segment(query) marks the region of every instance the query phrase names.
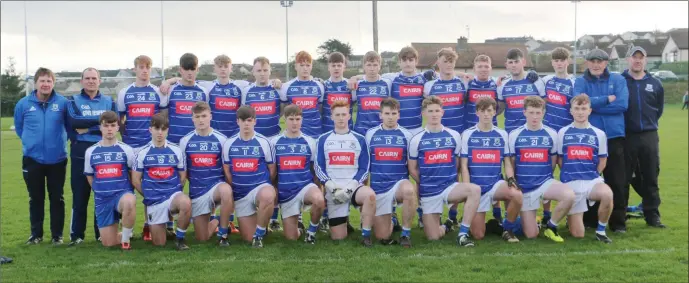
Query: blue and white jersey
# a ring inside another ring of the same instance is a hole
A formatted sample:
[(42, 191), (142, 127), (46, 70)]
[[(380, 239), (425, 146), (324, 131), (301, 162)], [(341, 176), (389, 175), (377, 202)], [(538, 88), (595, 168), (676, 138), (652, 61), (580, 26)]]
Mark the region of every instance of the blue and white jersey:
[(589, 124), (587, 128), (581, 129), (575, 127), (571, 124), (559, 130), (557, 143), (558, 149), (558, 154), (562, 160), (562, 167), (560, 171), (560, 181), (567, 182), (578, 180), (592, 180), (601, 176), (597, 170), (599, 158), (608, 157), (607, 139), (606, 134), (599, 129)]
[(453, 130), (448, 128), (444, 128), (439, 132), (433, 133), (428, 131), (427, 129), (413, 136), (409, 145), (409, 159), (418, 161), (420, 183), (419, 186), (419, 197), (429, 197), (438, 195), (444, 191), (450, 185), (458, 181), (458, 168), (457, 157), (459, 157), (461, 148), (461, 138), (460, 134)]
[(352, 91), (352, 99), (357, 101), (357, 112), (353, 130), (361, 135), (365, 135), (368, 130), (380, 124), (380, 117), (379, 117), (381, 101), (385, 98), (390, 96), (390, 91), (392, 83), (389, 79), (382, 78), (374, 82), (370, 82), (365, 80), (360, 80), (357, 84), (357, 89)]
[(117, 96), (117, 110), (120, 114), (125, 116), (124, 133), (122, 136), (122, 141), (132, 147), (137, 148), (145, 145), (151, 141), (151, 135), (149, 131), (150, 123), (152, 116), (158, 113), (162, 109), (167, 108), (169, 96), (161, 94), (157, 86), (150, 84), (143, 87), (138, 87), (134, 83), (122, 89)]
[(552, 157), (557, 155), (557, 132), (551, 128), (544, 125), (538, 130), (533, 131), (528, 129), (526, 124), (509, 133), (509, 146), (511, 155), (515, 157), (514, 161), (515, 165), (515, 177), (523, 193), (528, 193), (538, 188), (547, 181), (553, 178), (553, 162)]
[(382, 124), (369, 130), (366, 135), (366, 140), (370, 153), (370, 186), (376, 194), (381, 194), (389, 191), (399, 180), (408, 179), (409, 174), (407, 165), (408, 155), (408, 145), (412, 136), (410, 132), (403, 127), (398, 125), (397, 128), (390, 130), (383, 129)]
[(283, 133), (271, 139), (273, 158), (276, 164), (278, 181), (277, 187), (278, 191), (278, 203), (284, 203), (291, 200), (298, 195), (301, 190), (310, 183), (313, 183), (314, 177), (311, 169), (316, 157), (316, 141), (303, 133), (298, 138), (289, 138)]
[(178, 82), (170, 88), (168, 118), (169, 116), (169, 126), (168, 141), (175, 143), (179, 143), (180, 139), (188, 133), (194, 130), (194, 126), (192, 120), (192, 107), (199, 101), (209, 102), (209, 94), (208, 90), (196, 83), (192, 86), (185, 86)]
[(94, 193), (95, 204), (97, 207), (104, 203), (110, 202), (114, 197), (118, 197), (124, 192), (133, 192), (133, 187), (130, 179), (129, 174), (135, 164), (135, 158), (133, 149), (124, 143), (118, 141), (115, 145), (109, 146), (104, 146), (99, 142), (88, 148), (85, 153), (84, 162), (84, 174), (93, 177), (92, 186)]
[(142, 181), (143, 201), (143, 205), (150, 206), (160, 203), (166, 200), (176, 192), (181, 192), (183, 188), (178, 172), (186, 170), (184, 155), (180, 148), (176, 145), (166, 141), (164, 147), (157, 147), (152, 143), (147, 144), (137, 153), (134, 170), (143, 173)]
[(180, 141), (179, 146), (185, 156), (186, 160), (189, 184), (189, 198), (194, 199), (205, 194), (217, 184), (225, 181), (222, 163), (222, 147), (227, 137), (217, 130), (213, 129), (209, 136), (203, 136), (194, 130), (183, 137)]
[(232, 180), (231, 186), (233, 191), (233, 196), (235, 201), (243, 198), (256, 187), (262, 184), (271, 182), (268, 165), (273, 163), (273, 155), (269, 140), (259, 133), (255, 133), (254, 136), (247, 140), (243, 140), (238, 133), (226, 140), (222, 147), (223, 151), (223, 163), (228, 165)]
[(229, 83), (224, 85), (215, 80), (216, 81), (209, 81), (199, 82), (200, 86), (209, 91), (209, 103), (211, 110), (212, 117), (211, 126), (216, 130), (226, 136), (233, 136), (238, 130), (238, 126), (236, 120), (236, 111), (241, 106), (242, 90), (250, 84), (247, 81), (239, 80), (230, 81)]
[(495, 183), (503, 179), (502, 172), (502, 166), (504, 158), (509, 157), (510, 151), (507, 143), (508, 139), (508, 134), (503, 130), (495, 126), (488, 132), (484, 132), (478, 129), (478, 125), (464, 131), (461, 137), (462, 141), (461, 154), (461, 158), (468, 158), (468, 166), (471, 182), (481, 187), (481, 193), (482, 195), (490, 191)]
[(418, 73), (412, 76), (407, 76), (400, 72), (398, 73), (389, 73), (382, 75), (382, 77), (391, 81), (390, 96), (399, 101), (400, 105), (400, 114), (399, 125), (407, 129), (416, 129), (422, 126), (421, 106), (424, 98), (424, 85), (427, 81), (424, 77), (422, 73)]
[(526, 123), (526, 120), (523, 113), (524, 107), (524, 100), (527, 96), (536, 95), (545, 99), (545, 87), (542, 80), (538, 80), (532, 83), (526, 78), (520, 80), (508, 79), (504, 81), (502, 85), (497, 88), (498, 101), (505, 103), (506, 107), (504, 114), (505, 120), (505, 131), (510, 132)]
[(302, 109), (302, 113), (303, 121), (301, 130), (305, 134), (315, 139), (322, 134), (322, 121), (320, 109), (324, 92), (324, 87), (322, 83), (314, 80), (301, 81), (296, 78), (282, 85), (280, 92), (280, 100), (284, 103), (291, 104), (295, 104)]
[(466, 125), (465, 114), (465, 108), (466, 86), (457, 76), (449, 80), (443, 80), (439, 79), (430, 81), (425, 84), (423, 88), (425, 97), (434, 95), (441, 99), (443, 104), (444, 114), (441, 122), (444, 126), (461, 133), (465, 130)]
[(570, 112), (570, 101), (573, 97), (574, 93), (574, 87), (575, 77), (571, 75), (567, 78), (559, 78), (551, 75), (543, 78), (543, 82), (545, 83), (546, 99), (546, 110), (543, 123), (558, 132), (561, 128), (570, 124), (573, 122), (573, 118)]
[[(478, 117), (476, 113), (476, 104), (480, 97), (490, 97), (497, 101), (497, 85), (494, 78), (490, 78), (486, 81), (481, 81), (476, 78), (467, 83), (467, 96), (465, 108), (466, 110), (465, 119), (466, 117), (466, 123), (465, 127), (468, 129), (476, 125), (479, 121)], [(496, 126), (498, 125), (497, 121), (497, 117), (493, 117), (493, 125)]]
[(256, 115), (256, 123), (254, 130), (258, 133), (266, 137), (271, 137), (280, 134), (280, 99), (278, 90), (277, 90), (270, 85), (264, 86), (258, 86), (254, 83), (242, 89), (241, 105), (247, 105), (254, 108)]
[[(353, 105), (352, 104), (354, 101), (352, 91), (347, 86), (347, 81), (343, 79), (338, 82), (333, 82), (331, 77), (324, 82), (324, 91), (322, 113), (322, 129), (324, 133), (334, 129), (334, 122), (332, 119), (331, 105), (336, 101), (346, 101), (350, 106), (349, 111), (352, 116)], [(349, 128), (353, 129), (353, 119), (349, 119)]]
[(369, 151), (364, 136), (352, 131), (345, 134), (337, 134), (333, 130), (320, 136), (317, 141), (316, 162), (314, 168), (317, 176), (324, 185), (329, 179), (341, 185), (345, 184), (351, 180), (356, 180), (362, 185), (368, 177), (369, 171)]

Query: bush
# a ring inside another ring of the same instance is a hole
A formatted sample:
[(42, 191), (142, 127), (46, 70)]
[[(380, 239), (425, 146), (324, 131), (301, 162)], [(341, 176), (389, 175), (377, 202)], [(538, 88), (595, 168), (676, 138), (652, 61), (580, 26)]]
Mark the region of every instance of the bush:
[(674, 81), (676, 82), (663, 81), (663, 86), (665, 94), (665, 104), (673, 104), (682, 103), (682, 98), (684, 94), (688, 90), (688, 86), (686, 81)]

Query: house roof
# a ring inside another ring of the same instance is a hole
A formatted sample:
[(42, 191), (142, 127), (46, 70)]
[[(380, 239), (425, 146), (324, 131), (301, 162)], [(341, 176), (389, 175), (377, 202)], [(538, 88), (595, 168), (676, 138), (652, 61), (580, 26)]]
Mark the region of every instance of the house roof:
[(626, 58), (626, 54), (628, 49), (628, 46), (626, 45), (616, 45), (611, 48), (610, 53), (612, 53), (612, 50), (616, 50), (618, 58), (623, 59), (621, 58)]
[(595, 41), (597, 41), (603, 37), (608, 36), (608, 37), (612, 37), (614, 35), (610, 34), (598, 34), (594, 35), (587, 35), (593, 37)]
[(534, 39), (530, 36), (523, 36), (521, 37), (499, 37), (485, 40), (484, 43), (524, 43)]
[(655, 32), (649, 31), (633, 31), (635, 32), (631, 32), (638, 36), (644, 36), (644, 35), (649, 33), (653, 34)]
[(443, 48), (451, 48), (457, 51), (459, 58), (456, 63), (455, 68), (467, 69), (473, 67), (473, 61), (476, 56), (483, 54), (488, 55), (491, 59), (492, 67), (504, 67), (506, 60), (505, 56), (510, 49), (517, 48), (521, 50), (525, 55), (526, 67), (533, 67), (531, 61), (528, 51), (525, 45), (521, 44), (495, 43), (467, 43), (467, 48), (460, 50), (456, 50), (457, 43), (452, 42), (450, 43), (411, 43), (411, 46), (415, 48), (419, 54), (419, 63), (416, 65), (421, 68), (429, 68), (434, 65), (437, 60), (437, 52)]
[(674, 29), (669, 32), (670, 38), (671, 36), (673, 40), (679, 49), (689, 49), (689, 29), (685, 28), (681, 28), (683, 29)]
[(541, 45), (537, 48), (531, 51), (531, 52), (535, 53), (539, 52), (549, 52), (558, 47), (563, 47), (568, 49), (572, 47), (571, 46), (572, 42), (541, 42)]
[[(658, 40), (654, 43), (648, 40), (644, 39), (638, 39), (630, 42), (634, 46), (639, 46), (643, 48), (647, 52), (647, 56), (658, 57), (662, 56), (663, 50), (667, 41), (668, 40)], [(620, 56), (625, 56), (626, 58), (627, 54), (620, 54)]]

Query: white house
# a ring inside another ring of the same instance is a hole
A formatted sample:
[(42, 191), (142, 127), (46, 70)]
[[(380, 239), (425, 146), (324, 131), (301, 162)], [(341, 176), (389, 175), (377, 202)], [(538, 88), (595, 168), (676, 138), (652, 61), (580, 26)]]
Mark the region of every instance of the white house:
[(669, 36), (668, 40), (663, 49), (662, 54), (662, 63), (671, 62), (676, 62), (689, 61), (689, 29), (684, 28), (682, 29), (674, 29), (668, 32)]
[(125, 69), (121, 69), (117, 74), (116, 77), (123, 78), (128, 78), (133, 77), (133, 75), (130, 71)]
[(483, 42), (486, 43), (490, 43), (511, 44), (522, 44), (526, 46), (528, 51), (530, 52), (534, 50), (539, 48), (543, 43), (529, 36), (530, 37), (500, 37), (492, 39), (488, 39)]
[(601, 42), (604, 43), (613, 41), (615, 37), (611, 34), (600, 34), (598, 35), (585, 35), (581, 36), (578, 40), (580, 46), (588, 43), (589, 44), (593, 44)]
[(651, 40), (655, 39), (654, 33), (649, 31), (644, 31), (646, 32), (626, 32), (621, 35), (622, 39), (626, 41), (630, 41), (640, 39), (644, 39)]

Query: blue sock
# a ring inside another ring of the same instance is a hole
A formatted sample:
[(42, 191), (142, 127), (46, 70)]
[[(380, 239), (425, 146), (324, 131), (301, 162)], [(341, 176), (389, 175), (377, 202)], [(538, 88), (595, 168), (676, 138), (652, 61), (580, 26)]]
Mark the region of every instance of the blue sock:
[(508, 220), (509, 219), (504, 219), (503, 224), (503, 229), (507, 231), (511, 231), (513, 232), (515, 224), (515, 223)]
[(169, 229), (173, 228), (174, 224), (173, 221), (168, 221), (166, 224), (168, 229)]
[(254, 236), (256, 238), (261, 238), (265, 235), (266, 231), (266, 227), (256, 226), (256, 230)]
[(453, 221), (457, 221), (457, 216), (458, 212), (456, 208), (450, 208), (449, 213), (448, 211), (449, 217), (449, 219)]
[(598, 224), (596, 231), (596, 233), (605, 234), (605, 230), (606, 230), (607, 223), (603, 223), (599, 221)]
[(419, 222), (423, 222), (422, 221), (423, 210), (419, 207), (417, 209), (418, 219), (419, 217)]
[(465, 235), (469, 233), (470, 228), (469, 226), (465, 226), (465, 224), (460, 224), (460, 227), (458, 235)]
[(407, 236), (405, 237), (410, 237), (410, 228), (407, 228), (403, 227), (402, 229), (401, 236), (403, 237)]
[(279, 208), (276, 206), (274, 209), (273, 214), (271, 218), (272, 221), (277, 221)]
[(391, 218), (393, 225), (394, 226), (400, 225), (399, 224), (398, 220), (395, 214), (393, 212), (392, 216), (392, 220)]
[(370, 229), (362, 228), (362, 236), (365, 237), (370, 237), (371, 230)]
[(552, 229), (557, 229), (557, 224), (553, 223), (553, 221), (551, 218), (547, 223), (547, 227), (551, 228)]
[(501, 219), (501, 208), (499, 207), (493, 207), (493, 214), (492, 212), (494, 219), (498, 220)]
[(392, 213), (395, 214), (396, 214), (396, 207), (398, 206), (394, 205), (392, 209)]
[(235, 217), (234, 214), (231, 214), (229, 220), (231, 222), (233, 222)]
[(186, 230), (183, 230), (179, 228), (177, 228), (176, 233), (176, 238), (179, 239), (184, 239), (186, 232)]
[(228, 232), (229, 230), (226, 226), (225, 228), (219, 227), (218, 229), (217, 236), (221, 238), (227, 238)]
[(144, 224), (144, 227), (148, 227), (149, 225), (146, 221)]
[(543, 213), (543, 217), (546, 219), (551, 219), (552, 213), (551, 215), (551, 211), (548, 210), (544, 210)]
[(310, 223), (310, 224), (307, 231), (312, 234), (315, 234), (317, 231), (318, 227), (318, 223)]
[(219, 221), (220, 219), (220, 217), (216, 215), (211, 215), (210, 220), (210, 221), (217, 220)]
[(323, 218), (327, 219), (328, 217), (328, 208), (326, 207), (323, 212), (322, 214), (322, 218)]

